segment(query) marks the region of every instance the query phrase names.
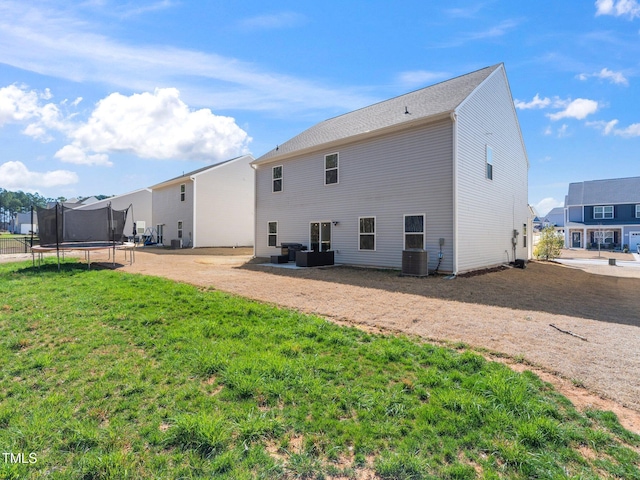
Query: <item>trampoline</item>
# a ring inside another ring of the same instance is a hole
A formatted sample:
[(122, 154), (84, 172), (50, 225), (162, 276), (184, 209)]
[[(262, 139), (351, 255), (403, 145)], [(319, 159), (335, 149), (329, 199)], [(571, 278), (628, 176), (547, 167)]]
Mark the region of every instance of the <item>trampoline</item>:
[(126, 210), (113, 210), (110, 204), (105, 207), (88, 210), (75, 210), (56, 203), (52, 208), (37, 208), (40, 244), (32, 247), (33, 262), (35, 266), (35, 256), (38, 255), (38, 266), (40, 266), (44, 254), (56, 252), (58, 261), (58, 269), (60, 269), (60, 254), (69, 251), (83, 251), (89, 269), (91, 265), (91, 252), (100, 251), (108, 251), (114, 267), (116, 250), (123, 250), (125, 254), (125, 262), (128, 251), (130, 265), (134, 260), (135, 244), (127, 241), (123, 231), (128, 212), (132, 208), (131, 204)]

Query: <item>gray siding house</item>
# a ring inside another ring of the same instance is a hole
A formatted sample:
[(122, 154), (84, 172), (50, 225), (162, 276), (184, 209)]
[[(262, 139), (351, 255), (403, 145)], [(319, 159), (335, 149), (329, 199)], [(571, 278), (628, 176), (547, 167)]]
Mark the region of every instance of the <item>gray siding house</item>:
[(640, 252), (640, 177), (609, 179), (570, 183), (565, 202), (565, 245), (570, 248), (595, 248), (620, 249), (627, 248), (634, 252)]
[(276, 255), (282, 242), (301, 243), (311, 249), (334, 251), (336, 263), (369, 266), (401, 268), (403, 250), (422, 249), (429, 252), (429, 269), (456, 274), (499, 265), (518, 258), (530, 258), (531, 223), (528, 204), (528, 161), (504, 66), (498, 64), (319, 123), (254, 161), (256, 179), (255, 254), (260, 257)]

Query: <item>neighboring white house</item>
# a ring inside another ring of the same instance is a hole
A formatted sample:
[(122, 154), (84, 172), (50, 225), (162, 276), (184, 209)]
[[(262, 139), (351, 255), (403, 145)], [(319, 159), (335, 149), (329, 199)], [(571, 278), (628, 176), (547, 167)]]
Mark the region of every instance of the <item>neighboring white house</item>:
[(531, 258), (531, 223), (528, 204), (528, 160), (504, 66), (498, 64), (319, 123), (252, 162), (256, 170), (255, 255), (262, 257), (278, 254), (282, 242), (302, 243), (311, 249), (334, 250), (336, 263), (401, 268), (404, 249), (426, 249), (429, 255), (428, 268), (456, 274), (499, 265), (513, 260)]
[(94, 202), (74, 208), (85, 209), (91, 210), (101, 208), (110, 205), (115, 210), (124, 210), (130, 207), (125, 225), (124, 232), (127, 236), (133, 235), (133, 223), (136, 223), (137, 230), (136, 234), (139, 235), (143, 233), (147, 226), (152, 226), (152, 191), (148, 188), (144, 188), (135, 191), (115, 196), (102, 200), (95, 200)]
[(197, 170), (152, 186), (152, 220), (157, 242), (166, 245), (171, 245), (172, 240), (176, 240), (184, 247), (198, 247), (253, 246), (254, 203), (254, 171), (250, 164), (255, 159), (250, 155), (246, 155)]

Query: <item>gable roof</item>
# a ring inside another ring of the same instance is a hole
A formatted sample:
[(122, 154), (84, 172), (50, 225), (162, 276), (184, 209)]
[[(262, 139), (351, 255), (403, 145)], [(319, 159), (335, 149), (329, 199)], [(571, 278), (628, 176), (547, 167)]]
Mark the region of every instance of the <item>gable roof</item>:
[(176, 177), (151, 186), (150, 189), (158, 188), (166, 186), (177, 183), (182, 183), (186, 181), (191, 179), (191, 177), (202, 173), (219, 167), (232, 162), (248, 157), (254, 158), (250, 155), (244, 155), (237, 157), (224, 161), (218, 163), (213, 165), (208, 165), (199, 169), (186, 173), (184, 173), (180, 176)]
[(640, 177), (630, 177), (626, 178), (609, 179), (570, 183), (565, 204), (566, 206), (579, 205), (599, 205), (633, 203), (640, 203)]
[(497, 64), (412, 92), (321, 122), (310, 128), (260, 157), (253, 164), (261, 163), (294, 153), (377, 131), (396, 126), (401, 126), (452, 113), (478, 86), (496, 70), (503, 68), (502, 64)]

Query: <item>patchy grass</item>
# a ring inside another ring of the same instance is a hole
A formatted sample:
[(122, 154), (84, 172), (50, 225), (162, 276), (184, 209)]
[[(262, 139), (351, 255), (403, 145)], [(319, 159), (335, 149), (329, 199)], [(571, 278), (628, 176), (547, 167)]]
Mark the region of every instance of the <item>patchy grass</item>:
[(581, 415), (560, 395), (530, 372), (518, 373), (465, 350), (463, 344), (449, 350), (398, 336), (375, 335), (351, 328), (338, 327), (322, 319), (162, 279), (94, 269), (67, 260), (59, 274), (55, 265), (33, 270), (28, 263), (0, 265), (0, 445), (7, 454), (0, 461), (0, 478), (70, 478), (103, 479), (150, 478), (355, 478), (367, 471), (382, 479), (473, 478), (640, 478), (640, 437), (623, 429), (612, 412), (590, 411)]

